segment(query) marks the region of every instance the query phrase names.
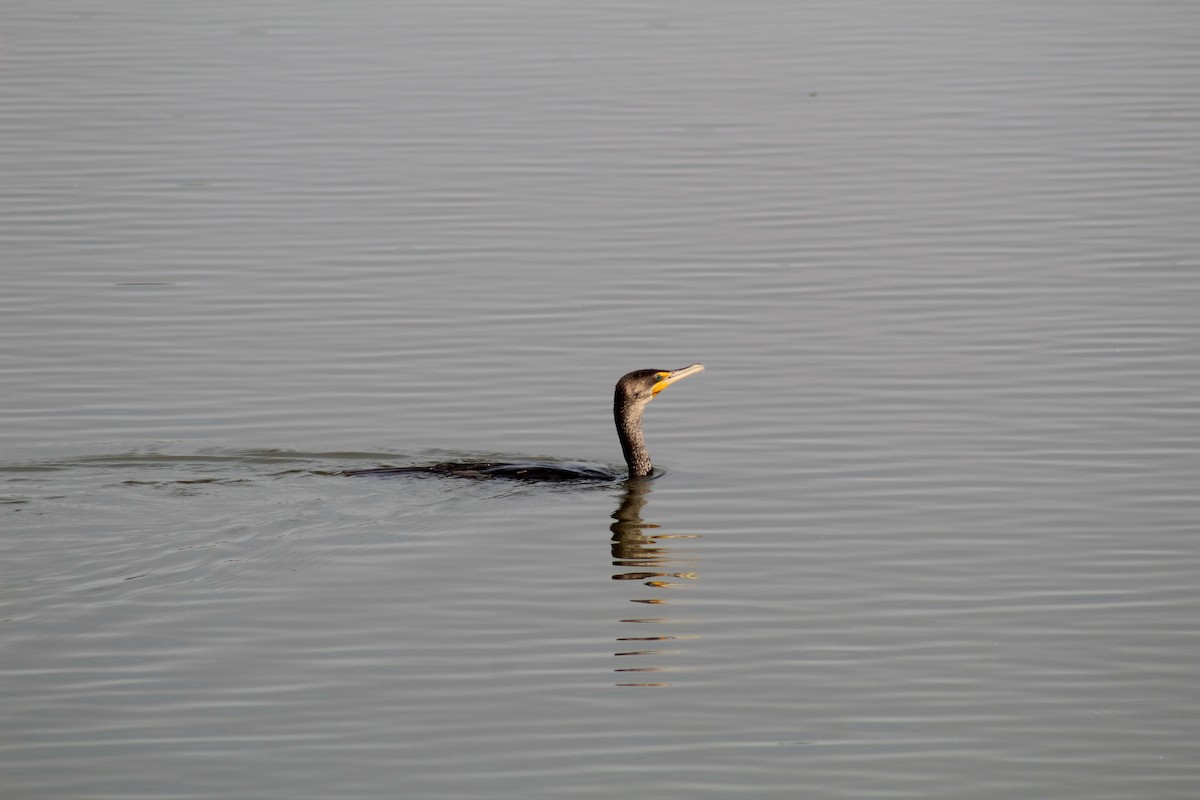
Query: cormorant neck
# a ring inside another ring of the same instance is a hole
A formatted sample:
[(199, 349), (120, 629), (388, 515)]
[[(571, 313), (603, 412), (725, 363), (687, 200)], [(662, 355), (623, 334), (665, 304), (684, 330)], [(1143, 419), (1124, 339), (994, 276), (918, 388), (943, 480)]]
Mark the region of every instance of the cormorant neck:
[(639, 403), (622, 398), (619, 392), (614, 403), (614, 414), (618, 435), (629, 472), (629, 477), (646, 477), (652, 474), (653, 466), (645, 444), (642, 428), (642, 419), (645, 403)]

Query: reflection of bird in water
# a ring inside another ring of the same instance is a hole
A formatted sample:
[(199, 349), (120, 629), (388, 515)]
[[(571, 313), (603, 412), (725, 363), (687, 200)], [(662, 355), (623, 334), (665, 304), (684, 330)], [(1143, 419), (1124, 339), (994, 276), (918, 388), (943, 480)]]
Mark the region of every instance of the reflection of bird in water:
[[(637, 370), (624, 375), (616, 385), (614, 399), (614, 415), (618, 436), (627, 465), (629, 477), (645, 477), (653, 474), (653, 466), (643, 437), (642, 420), (645, 407), (658, 393), (673, 383), (703, 370), (701, 363), (674, 370)], [(620, 477), (608, 470), (587, 466), (559, 464), (552, 462), (527, 462), (519, 463), (484, 461), (468, 462), (446, 462), (423, 466), (387, 467), (347, 471), (347, 475), (385, 475), (422, 473), (477, 478), (499, 477), (535, 481), (612, 480)]]
[[(636, 582), (656, 590), (671, 590), (685, 586), (680, 581), (695, 581), (699, 576), (693, 571), (667, 571), (689, 561), (689, 557), (661, 540), (699, 538), (696, 534), (668, 534), (641, 516), (651, 487), (648, 480), (632, 479), (627, 481), (621, 504), (613, 515), (611, 551), (614, 565), (619, 570), (612, 575), (613, 581)], [(638, 634), (617, 637), (622, 647), (614, 654), (622, 660), (622, 665), (614, 670), (625, 678), (618, 686), (641, 687), (667, 686), (671, 684), (658, 680), (649, 680), (651, 673), (671, 672), (672, 667), (642, 662), (643, 657), (657, 659), (681, 653), (674, 644), (691, 636), (668, 632), (659, 628), (675, 621), (665, 617), (638, 617), (620, 618), (620, 622), (646, 628)], [(668, 605), (666, 597), (630, 598), (630, 602), (661, 607)], [(643, 674), (646, 680), (633, 679), (634, 674)]]

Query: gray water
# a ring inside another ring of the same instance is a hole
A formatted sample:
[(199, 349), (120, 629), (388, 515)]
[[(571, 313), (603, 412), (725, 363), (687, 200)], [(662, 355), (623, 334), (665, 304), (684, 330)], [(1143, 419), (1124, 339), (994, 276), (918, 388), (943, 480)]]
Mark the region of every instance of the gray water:
[[(9, 798), (896, 798), (1195, 798), (1200, 781), (1200, 5), (1168, 2), (857, 2), (177, 3), (8, 0), (0, 13), (0, 795)], [(647, 485), (551, 486), (501, 481), (348, 479), (342, 470), (469, 457), (558, 458), (620, 466), (610, 409), (613, 382), (625, 371), (699, 363), (707, 370), (667, 390), (646, 412), (647, 439), (663, 475)]]

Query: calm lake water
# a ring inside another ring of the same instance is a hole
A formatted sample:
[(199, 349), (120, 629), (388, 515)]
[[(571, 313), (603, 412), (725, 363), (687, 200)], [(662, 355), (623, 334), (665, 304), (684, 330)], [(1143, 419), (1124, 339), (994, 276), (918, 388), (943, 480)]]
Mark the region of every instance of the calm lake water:
[[(1195, 798), (1200, 780), (1200, 4), (1161, 2), (647, 2), (171, 3), (8, 0), (0, 11), (0, 789), (4, 800), (99, 798), (948, 798)], [(625, 371), (696, 363), (707, 371), (668, 389), (646, 412), (647, 439), (663, 475), (650, 483), (550, 486), (508, 481), (348, 478), (341, 470), (493, 455), (621, 464), (611, 418), (612, 385)]]

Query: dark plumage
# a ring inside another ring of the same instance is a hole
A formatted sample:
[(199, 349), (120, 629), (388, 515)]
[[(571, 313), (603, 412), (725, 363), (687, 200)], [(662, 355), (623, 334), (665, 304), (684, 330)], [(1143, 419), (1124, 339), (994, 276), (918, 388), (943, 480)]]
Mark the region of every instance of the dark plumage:
[[(616, 385), (614, 395), (614, 420), (630, 477), (645, 477), (653, 474), (653, 465), (646, 447), (642, 429), (642, 419), (645, 406), (660, 392), (672, 383), (704, 370), (702, 365), (695, 364), (676, 370), (638, 369), (623, 376)], [(504, 462), (477, 461), (473, 462), (446, 462), (422, 466), (390, 467), (347, 471), (346, 475), (436, 474), (475, 478), (499, 477), (535, 481), (580, 481), (613, 480), (620, 476), (596, 468), (543, 462), (508, 463)]]
[(642, 426), (642, 418), (645, 407), (657, 394), (672, 383), (703, 370), (703, 365), (696, 364), (676, 370), (639, 370), (626, 374), (617, 383), (614, 396), (614, 417), (621, 446), (628, 468), (630, 477), (644, 477), (652, 474), (653, 466), (645, 444)]

